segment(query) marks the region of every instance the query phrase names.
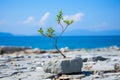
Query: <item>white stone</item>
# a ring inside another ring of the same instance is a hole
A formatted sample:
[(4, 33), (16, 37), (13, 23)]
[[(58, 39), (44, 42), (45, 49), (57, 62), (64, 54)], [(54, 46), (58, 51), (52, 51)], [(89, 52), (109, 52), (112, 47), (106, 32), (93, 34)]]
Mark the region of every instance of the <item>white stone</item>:
[(70, 49), (67, 47), (59, 49), (63, 52), (68, 51)]
[(33, 50), (32, 49), (29, 49), (25, 50), (25, 53), (33, 53)]
[(114, 68), (114, 64), (113, 66), (111, 62), (107, 63), (109, 62), (98, 61), (100, 62), (98, 62), (94, 65), (92, 66), (91, 70), (102, 71), (109, 71), (116, 70)]
[(33, 48), (33, 53), (40, 53), (40, 49), (39, 48), (35, 48), (34, 50)]
[(62, 74), (66, 73), (64, 74), (77, 73), (81, 72), (81, 69), (83, 65), (82, 59), (80, 58), (64, 58), (62, 59), (52, 59), (46, 63), (45, 64), (44, 68), (45, 72), (50, 73)]

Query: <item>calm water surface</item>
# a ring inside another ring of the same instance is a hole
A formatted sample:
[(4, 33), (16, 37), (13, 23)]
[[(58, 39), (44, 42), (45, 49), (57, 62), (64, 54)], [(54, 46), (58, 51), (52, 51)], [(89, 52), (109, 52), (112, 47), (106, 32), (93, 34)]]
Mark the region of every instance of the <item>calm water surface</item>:
[[(60, 38), (59, 39), (58, 44), (59, 48), (65, 47), (69, 47), (70, 49), (83, 48), (89, 48), (87, 49), (96, 48), (105, 47), (112, 46), (116, 45), (120, 47), (120, 36), (64, 36)], [(33, 48), (48, 49), (54, 49), (53, 42), (53, 40), (43, 37), (37, 36), (28, 36), (30, 37), (22, 36), (18, 36), (14, 37), (0, 37), (0, 46), (31, 46)]]

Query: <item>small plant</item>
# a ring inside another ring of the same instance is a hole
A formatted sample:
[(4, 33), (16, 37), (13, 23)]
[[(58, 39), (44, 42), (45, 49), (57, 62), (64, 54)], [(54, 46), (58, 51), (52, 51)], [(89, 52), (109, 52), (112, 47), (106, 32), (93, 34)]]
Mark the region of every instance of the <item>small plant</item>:
[[(70, 25), (75, 21), (71, 20), (68, 20), (63, 18), (63, 14), (62, 10), (60, 10), (57, 16), (57, 21), (58, 25), (60, 25), (62, 29), (61, 28), (61, 32), (60, 35), (55, 35), (55, 29), (54, 31), (53, 27), (48, 28), (46, 32), (45, 33), (42, 27), (37, 31), (40, 33), (40, 34), (46, 37), (51, 38), (54, 40), (54, 46), (61, 55), (65, 58), (67, 57), (61, 52), (63, 51), (60, 51), (57, 45), (57, 44), (59, 37), (61, 37), (68, 27)], [(63, 26), (63, 24), (64, 24), (64, 25)]]

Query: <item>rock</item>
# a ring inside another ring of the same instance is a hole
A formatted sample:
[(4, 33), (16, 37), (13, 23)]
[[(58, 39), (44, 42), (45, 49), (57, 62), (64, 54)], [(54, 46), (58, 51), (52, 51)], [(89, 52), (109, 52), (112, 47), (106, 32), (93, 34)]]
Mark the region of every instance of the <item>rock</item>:
[(33, 48), (33, 53), (40, 53), (40, 49), (39, 48), (35, 48), (34, 50)]
[(39, 48), (35, 48), (34, 50), (33, 48), (33, 53), (46, 53), (46, 51), (44, 50), (40, 50)]
[(18, 71), (13, 73), (12, 72), (11, 76), (15, 75), (19, 73), (23, 73), (23, 71)]
[(61, 76), (56, 80), (71, 80), (73, 78), (71, 76), (67, 75), (63, 75)]
[(99, 61), (97, 60), (101, 61), (104, 61), (108, 59), (109, 58), (105, 58), (101, 56), (96, 56), (98, 57), (93, 57), (92, 60), (95, 61)]
[(118, 73), (120, 70), (120, 63), (116, 63), (114, 66), (114, 68)]
[(36, 49), (31, 50), (33, 49), (28, 49), (23, 52), (27, 53), (46, 53), (46, 51), (45, 50), (41, 50), (38, 48), (34, 48)]
[(32, 49), (28, 49), (23, 52), (27, 53), (33, 53), (33, 50)]
[(65, 58), (61, 59), (52, 59), (49, 61), (45, 63), (44, 70), (46, 73), (50, 73), (63, 74), (67, 74), (76, 73), (80, 73), (81, 71), (81, 69), (83, 65), (82, 59), (80, 58)]
[(8, 62), (12, 59), (8, 58), (2, 57), (4, 58), (0, 58), (0, 62)]
[(48, 53), (46, 53), (42, 55), (41, 58), (51, 58), (53, 56)]
[(88, 58), (84, 58), (83, 61), (83, 62), (87, 62), (88, 60)]
[(120, 48), (117, 46), (110, 46), (109, 49), (112, 50), (110, 49), (115, 50), (120, 50)]
[(24, 56), (18, 56), (11, 58), (16, 61), (19, 61), (24, 60)]
[[(68, 47), (64, 47), (66, 48), (61, 48), (60, 51), (63, 52), (68, 52), (69, 51)], [(51, 53), (60, 53), (56, 50), (49, 50), (46, 52)]]
[(58, 76), (56, 74), (46, 73), (44, 75), (45, 79), (56, 79), (54, 78)]
[(56, 50), (49, 50), (46, 52), (51, 53), (58, 53), (58, 51)]
[(4, 53), (2, 49), (0, 49), (0, 55), (2, 55)]
[(69, 51), (69, 48), (67, 47), (59, 49), (63, 52), (65, 52)]
[(48, 51), (42, 50), (41, 49), (40, 53), (46, 53)]
[(109, 62), (105, 61), (107, 62), (103, 61), (99, 61), (94, 65), (92, 66), (91, 70), (95, 72), (95, 73), (101, 71), (105, 71), (107, 72), (110, 71), (108, 72), (113, 71), (115, 70), (114, 67), (113, 63)]
[(7, 46), (0, 46), (0, 51), (2, 51), (2, 53), (12, 53), (18, 51), (23, 51), (27, 49), (32, 49), (29, 47), (19, 47)]

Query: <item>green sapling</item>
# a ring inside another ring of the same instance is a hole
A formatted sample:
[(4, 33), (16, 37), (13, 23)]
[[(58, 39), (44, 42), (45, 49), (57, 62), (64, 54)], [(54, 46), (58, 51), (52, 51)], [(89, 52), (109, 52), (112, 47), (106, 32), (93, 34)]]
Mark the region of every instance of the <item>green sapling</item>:
[[(60, 36), (62, 36), (64, 32), (65, 32), (69, 25), (70, 25), (75, 21), (71, 20), (68, 20), (63, 18), (63, 14), (62, 10), (60, 10), (57, 16), (57, 21), (58, 25), (60, 25), (62, 29), (61, 28), (61, 33), (59, 35), (55, 35), (55, 29), (54, 31), (53, 27), (48, 28), (46, 32), (45, 33), (42, 27), (37, 31), (40, 33), (40, 34), (46, 37), (51, 38), (54, 40), (54, 46), (61, 55), (65, 58), (67, 57), (62, 53), (61, 49), (60, 51), (57, 45), (58, 40)], [(63, 24), (64, 22), (64, 26)]]

